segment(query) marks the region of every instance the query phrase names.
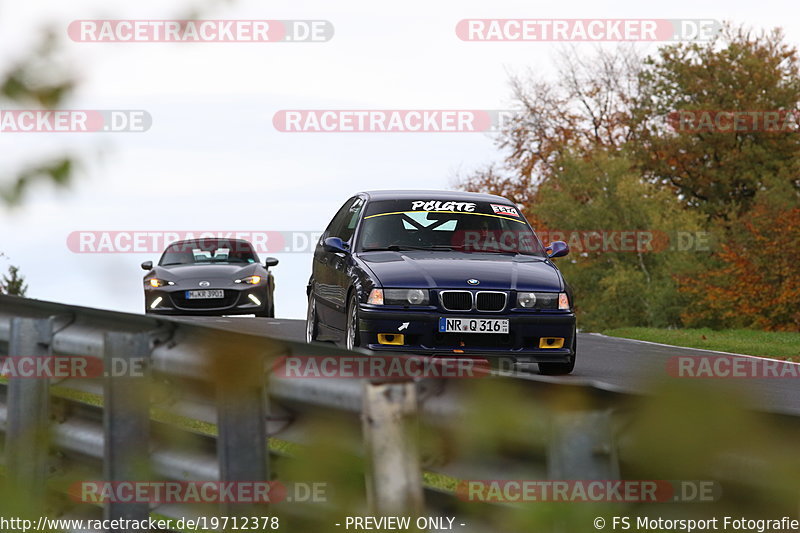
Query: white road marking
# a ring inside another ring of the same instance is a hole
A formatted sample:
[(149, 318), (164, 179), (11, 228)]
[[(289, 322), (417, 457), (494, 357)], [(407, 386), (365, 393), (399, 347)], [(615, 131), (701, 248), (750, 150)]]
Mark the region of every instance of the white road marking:
[(739, 357), (751, 358), (774, 361), (789, 364), (800, 365), (800, 363), (767, 357), (755, 356), (747, 354), (743, 354), (698, 348), (660, 343), (649, 341), (619, 337), (610, 336), (599, 333), (588, 333), (588, 335), (603, 337), (611, 339), (617, 339), (621, 340), (648, 344), (673, 348), (701, 351), (720, 354), (731, 355)]

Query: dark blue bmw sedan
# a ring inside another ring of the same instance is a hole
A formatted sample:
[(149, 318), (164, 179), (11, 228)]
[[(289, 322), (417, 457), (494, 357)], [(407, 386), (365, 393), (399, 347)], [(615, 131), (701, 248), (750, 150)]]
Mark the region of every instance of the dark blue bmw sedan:
[(355, 348), (436, 356), (510, 359), (518, 363), (537, 363), (544, 374), (568, 374), (574, 368), (576, 351), (576, 323), (572, 293), (552, 259), (568, 254), (568, 246), (560, 241), (544, 246), (513, 202), (495, 195), (445, 191), (373, 191), (360, 193), (347, 200), (332, 219), (316, 247), (308, 290), (307, 341), (329, 340)]

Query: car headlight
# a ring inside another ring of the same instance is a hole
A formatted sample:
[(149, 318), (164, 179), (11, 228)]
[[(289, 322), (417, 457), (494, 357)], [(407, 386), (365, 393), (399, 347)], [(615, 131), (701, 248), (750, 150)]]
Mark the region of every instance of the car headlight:
[(373, 289), (370, 294), (367, 303), (378, 305), (401, 305), (406, 306), (410, 305), (417, 306), (429, 305), (429, 291), (425, 289)]
[(519, 307), (526, 308), (534, 308), (537, 300), (536, 293), (530, 292), (520, 292), (517, 296), (517, 302)]
[(374, 305), (384, 305), (384, 297), (382, 289), (372, 289), (368, 298), (367, 303)]
[(570, 309), (568, 296), (565, 292), (557, 293), (535, 292), (517, 292), (517, 307), (527, 309), (566, 310)]
[(243, 278), (235, 280), (235, 283), (243, 283), (247, 284), (256, 285), (260, 283), (262, 279), (262, 277), (258, 275), (254, 275)]
[(174, 285), (175, 283), (171, 281), (164, 280), (157, 278), (151, 278), (144, 283), (149, 285), (154, 288), (157, 288), (169, 285)]

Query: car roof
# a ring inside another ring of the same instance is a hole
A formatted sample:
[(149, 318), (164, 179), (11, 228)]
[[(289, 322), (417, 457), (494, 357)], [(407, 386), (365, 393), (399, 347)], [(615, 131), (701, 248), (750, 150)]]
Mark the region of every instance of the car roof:
[(510, 200), (500, 196), (490, 194), (459, 191), (437, 190), (373, 190), (360, 193), (367, 196), (369, 200), (402, 200), (411, 199), (418, 200), (422, 198), (432, 200), (459, 201), (485, 201), (500, 202), (512, 204)]

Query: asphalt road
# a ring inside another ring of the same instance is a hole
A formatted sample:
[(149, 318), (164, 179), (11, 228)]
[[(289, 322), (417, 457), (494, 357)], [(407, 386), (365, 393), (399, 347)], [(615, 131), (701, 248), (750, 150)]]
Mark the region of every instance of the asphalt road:
[[(571, 376), (601, 382), (626, 391), (646, 393), (655, 389), (661, 381), (672, 379), (669, 370), (677, 367), (675, 356), (713, 356), (721, 353), (702, 350), (661, 345), (599, 335), (582, 333), (578, 336), (578, 358), (575, 369)], [(757, 408), (779, 412), (800, 414), (800, 379), (787, 377), (766, 379), (739, 378), (733, 379), (707, 379), (695, 380), (708, 387), (721, 386), (739, 388), (750, 403)], [(198, 317), (182, 319), (201, 323), (205, 325), (248, 334), (268, 336), (298, 341), (304, 340), (304, 320), (243, 317)], [(800, 376), (800, 367), (796, 375)]]

